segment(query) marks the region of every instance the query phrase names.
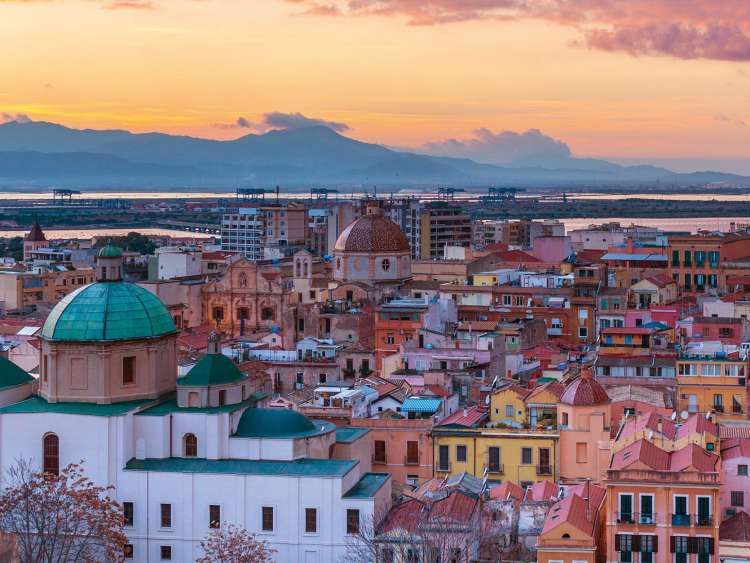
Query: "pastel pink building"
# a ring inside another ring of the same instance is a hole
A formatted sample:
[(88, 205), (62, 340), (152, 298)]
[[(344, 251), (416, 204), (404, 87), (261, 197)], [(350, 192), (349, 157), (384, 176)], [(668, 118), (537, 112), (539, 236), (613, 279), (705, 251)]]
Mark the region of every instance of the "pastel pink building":
[(747, 512), (750, 508), (750, 477), (747, 472), (750, 465), (750, 438), (730, 438), (721, 440), (721, 450), (722, 465), (721, 474), (720, 504), (720, 518), (725, 519), (741, 511)]

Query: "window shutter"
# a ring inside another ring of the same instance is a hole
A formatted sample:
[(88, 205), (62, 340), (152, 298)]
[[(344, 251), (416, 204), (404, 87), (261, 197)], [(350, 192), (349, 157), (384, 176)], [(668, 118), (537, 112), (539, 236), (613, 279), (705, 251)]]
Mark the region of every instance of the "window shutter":
[(671, 553), (675, 553), (676, 542), (676, 538), (675, 536), (671, 536), (670, 539), (670, 551)]
[(694, 537), (688, 537), (688, 553), (698, 553), (698, 538)]
[(632, 540), (632, 551), (635, 552), (640, 552), (641, 541), (640, 540), (640, 535), (633, 535)]
[(615, 539), (615, 551), (620, 551), (621, 541), (621, 536), (620, 534), (616, 534)]
[(658, 544), (659, 536), (657, 535), (653, 535), (652, 537), (653, 547), (653, 551), (654, 553), (658, 552)]
[(709, 554), (713, 555), (714, 553), (714, 547), (715, 549), (714, 543), (715, 541), (713, 537), (709, 538), (708, 537), (709, 550)]

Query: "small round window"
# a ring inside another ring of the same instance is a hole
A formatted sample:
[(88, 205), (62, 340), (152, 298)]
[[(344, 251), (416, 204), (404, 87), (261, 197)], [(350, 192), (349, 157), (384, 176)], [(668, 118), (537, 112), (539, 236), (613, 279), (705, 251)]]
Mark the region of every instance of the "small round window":
[(390, 270), (390, 265), (391, 267), (390, 261), (388, 258), (384, 258), (381, 263), (382, 270), (387, 272), (388, 271)]

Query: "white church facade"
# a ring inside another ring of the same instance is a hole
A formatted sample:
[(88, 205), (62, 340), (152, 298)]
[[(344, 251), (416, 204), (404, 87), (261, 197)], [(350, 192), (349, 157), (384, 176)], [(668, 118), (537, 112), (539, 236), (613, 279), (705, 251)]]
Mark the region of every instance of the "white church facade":
[(96, 483), (114, 486), (114, 494), (124, 508), (127, 536), (126, 561), (194, 561), (201, 555), (199, 543), (211, 530), (229, 522), (243, 527), (270, 543), (278, 562), (326, 563), (341, 559), (356, 534), (390, 506), (391, 486), (389, 474), (371, 473), (367, 430), (346, 431), (347, 452), (363, 452), (352, 459), (337, 459), (337, 434), (344, 435), (332, 423), (310, 420), (295, 411), (261, 408), (266, 396), (248, 391), (247, 376), (211, 342), (208, 353), (183, 377), (176, 379), (176, 331), (168, 311), (153, 294), (121, 280), (121, 254), (115, 247), (104, 247), (98, 259), (98, 281), (71, 293), (55, 307), (43, 328), (39, 382), (6, 360), (0, 362), (0, 467), (4, 471), (20, 459), (28, 459), (41, 470), (56, 472), (70, 463), (84, 462), (85, 471)]

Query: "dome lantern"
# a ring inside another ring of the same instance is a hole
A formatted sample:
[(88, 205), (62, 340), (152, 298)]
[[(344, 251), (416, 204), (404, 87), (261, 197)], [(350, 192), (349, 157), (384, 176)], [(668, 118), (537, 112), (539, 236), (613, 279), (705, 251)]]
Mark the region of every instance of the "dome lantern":
[(123, 258), (121, 249), (109, 242), (106, 246), (102, 247), (99, 252), (97, 258), (97, 277), (98, 281), (120, 281), (122, 277)]

